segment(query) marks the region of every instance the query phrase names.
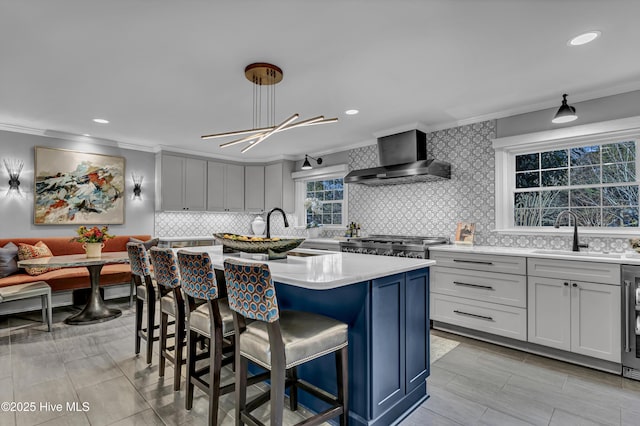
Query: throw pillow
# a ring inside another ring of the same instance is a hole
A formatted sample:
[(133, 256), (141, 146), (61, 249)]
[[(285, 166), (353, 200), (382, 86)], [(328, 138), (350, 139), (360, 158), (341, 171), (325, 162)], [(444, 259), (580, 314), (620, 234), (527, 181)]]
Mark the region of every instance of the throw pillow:
[(0, 249), (0, 278), (3, 278), (15, 273), (18, 271), (17, 263), (18, 251), (18, 247), (14, 243), (10, 242)]
[[(19, 260), (35, 259), (45, 257), (53, 257), (52, 253), (46, 244), (40, 241), (34, 245), (30, 245), (22, 243), (19, 243), (18, 252), (18, 256)], [(25, 270), (28, 274), (33, 276), (40, 275), (49, 271), (60, 269), (60, 267), (25, 267)]]
[(139, 243), (143, 244), (146, 250), (148, 250), (152, 247), (158, 246), (159, 242), (159, 238), (155, 238), (145, 241), (140, 240), (132, 237), (129, 237), (129, 242)]

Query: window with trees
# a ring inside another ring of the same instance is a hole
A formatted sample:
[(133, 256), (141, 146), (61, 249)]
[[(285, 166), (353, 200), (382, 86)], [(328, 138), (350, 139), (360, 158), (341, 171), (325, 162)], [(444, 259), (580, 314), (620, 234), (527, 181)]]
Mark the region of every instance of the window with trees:
[[(511, 156), (515, 181), (512, 194), (513, 210), (513, 226), (518, 227), (539, 227), (552, 226), (559, 213), (567, 209), (576, 213), (579, 218), (578, 225), (597, 228), (628, 227), (638, 227), (639, 210), (638, 187), (636, 172), (637, 166), (638, 139), (629, 139), (606, 143), (548, 149), (521, 153)], [(566, 216), (561, 224), (569, 224)]]

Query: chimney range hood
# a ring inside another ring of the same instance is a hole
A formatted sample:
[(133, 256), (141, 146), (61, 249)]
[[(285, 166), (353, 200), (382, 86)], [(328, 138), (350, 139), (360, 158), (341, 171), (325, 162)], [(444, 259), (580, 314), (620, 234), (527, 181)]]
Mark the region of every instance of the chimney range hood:
[(344, 182), (349, 183), (371, 185), (387, 185), (450, 179), (451, 175), (451, 167), (450, 163), (428, 158), (428, 153), (425, 133), (417, 129), (380, 138), (377, 142), (380, 162), (380, 167), (357, 170), (352, 171), (345, 176)]

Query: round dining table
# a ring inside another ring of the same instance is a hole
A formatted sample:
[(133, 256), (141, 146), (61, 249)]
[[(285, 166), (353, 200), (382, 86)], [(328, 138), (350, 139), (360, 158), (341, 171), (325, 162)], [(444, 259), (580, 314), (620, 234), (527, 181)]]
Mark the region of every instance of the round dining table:
[(99, 291), (100, 279), (101, 271), (104, 265), (111, 264), (120, 264), (129, 262), (128, 254), (125, 250), (121, 252), (103, 252), (99, 258), (87, 258), (86, 254), (80, 254), (46, 257), (18, 261), (18, 267), (84, 267), (88, 268), (91, 287), (91, 291), (89, 299), (82, 311), (65, 319), (65, 323), (75, 325), (89, 324), (102, 322), (122, 316), (122, 311), (107, 307)]

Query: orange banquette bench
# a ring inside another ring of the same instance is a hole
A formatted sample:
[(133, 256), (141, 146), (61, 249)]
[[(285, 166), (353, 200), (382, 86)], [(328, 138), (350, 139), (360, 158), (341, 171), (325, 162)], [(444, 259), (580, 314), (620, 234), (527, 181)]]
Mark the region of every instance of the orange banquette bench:
[[(34, 276), (28, 275), (22, 268), (16, 273), (0, 279), (0, 287), (39, 281), (44, 281), (48, 283), (53, 291), (70, 290), (90, 287), (89, 274), (86, 267), (73, 267), (50, 271), (40, 275)], [(0, 248), (12, 241), (15, 245), (22, 243), (33, 245), (40, 241), (44, 242), (49, 248), (54, 256), (76, 254), (83, 254), (84, 250), (81, 243), (71, 242), (71, 236), (67, 237), (31, 238), (10, 238), (0, 239)], [(131, 272), (129, 264), (113, 264), (104, 266), (101, 272), (100, 285), (131, 283)], [(118, 236), (105, 242), (104, 252), (126, 251), (126, 245), (131, 237), (144, 241), (151, 239), (151, 235), (134, 235), (130, 236)]]

